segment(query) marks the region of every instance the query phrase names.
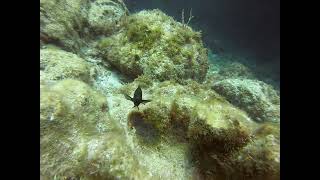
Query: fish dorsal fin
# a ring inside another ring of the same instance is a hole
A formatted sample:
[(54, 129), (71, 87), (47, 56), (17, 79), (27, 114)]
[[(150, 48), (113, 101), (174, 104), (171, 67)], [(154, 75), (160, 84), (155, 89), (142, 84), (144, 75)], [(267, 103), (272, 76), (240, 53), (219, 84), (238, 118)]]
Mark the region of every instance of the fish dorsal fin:
[(138, 87), (135, 91), (134, 94), (134, 98), (137, 99), (142, 99), (142, 91), (139, 85)]

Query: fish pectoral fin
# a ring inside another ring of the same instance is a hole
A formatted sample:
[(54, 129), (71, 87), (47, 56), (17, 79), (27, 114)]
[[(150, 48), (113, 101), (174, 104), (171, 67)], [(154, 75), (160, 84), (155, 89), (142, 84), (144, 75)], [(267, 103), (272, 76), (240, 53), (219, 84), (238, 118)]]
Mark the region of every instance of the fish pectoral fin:
[(129, 95), (125, 94), (124, 95), (127, 100), (133, 101), (132, 100), (132, 99)]
[(145, 104), (149, 102), (151, 102), (151, 100), (142, 100), (142, 103)]

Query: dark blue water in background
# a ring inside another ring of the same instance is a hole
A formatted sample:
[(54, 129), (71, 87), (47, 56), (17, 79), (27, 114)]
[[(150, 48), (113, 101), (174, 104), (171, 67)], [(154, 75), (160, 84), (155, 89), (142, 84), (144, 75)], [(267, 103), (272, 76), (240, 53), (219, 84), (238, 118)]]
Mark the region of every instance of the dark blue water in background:
[(125, 0), (130, 12), (134, 12), (146, 9), (160, 9), (170, 16), (181, 22), (181, 10), (184, 9), (185, 13), (185, 20), (189, 15), (189, 11), (192, 7), (192, 13), (194, 17), (190, 24), (195, 30), (201, 30), (203, 34), (203, 40), (207, 47), (214, 50), (217, 46), (222, 49), (226, 53), (230, 53), (236, 56), (247, 59), (251, 65), (256, 71), (260, 71), (265, 76), (269, 76), (280, 85), (280, 0)]

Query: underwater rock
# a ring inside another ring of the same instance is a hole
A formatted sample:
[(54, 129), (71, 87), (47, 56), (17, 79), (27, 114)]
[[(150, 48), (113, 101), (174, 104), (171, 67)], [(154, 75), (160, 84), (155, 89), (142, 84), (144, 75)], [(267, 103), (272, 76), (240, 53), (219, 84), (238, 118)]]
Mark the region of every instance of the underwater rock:
[(172, 17), (166, 15), (159, 10), (144, 10), (127, 17), (122, 31), (110, 37), (104, 38), (98, 43), (97, 47), (103, 59), (108, 62), (119, 71), (132, 79), (137, 77), (142, 74), (147, 75), (153, 79), (162, 81), (170, 79), (180, 81), (187, 79), (193, 79), (200, 82), (204, 80), (208, 67), (208, 62), (206, 50), (203, 46), (200, 33), (193, 31), (190, 27), (175, 21)]
[(46, 76), (47, 76), (46, 73), (41, 70), (40, 71), (40, 89), (42, 89), (45, 85), (46, 81), (48, 80)]
[(85, 30), (86, 16), (86, 9), (88, 5), (89, 0), (40, 0), (40, 43), (45, 44), (49, 43), (58, 45), (70, 51), (77, 52), (84, 44), (84, 38), (83, 34)]
[(124, 17), (128, 15), (128, 11), (122, 0), (97, 0), (92, 2), (90, 7), (88, 11), (88, 22), (92, 29), (97, 35), (101, 34), (106, 35), (110, 35), (121, 27)]
[[(148, 93), (152, 92), (148, 97), (152, 101), (142, 107), (140, 112), (133, 111), (129, 116), (128, 123), (132, 125), (133, 121), (142, 121), (150, 125), (158, 131), (161, 135), (166, 136), (174, 133), (174, 138), (186, 138), (190, 143), (194, 144), (194, 143), (211, 146), (211, 150), (221, 153), (227, 153), (245, 144), (249, 138), (250, 130), (256, 126), (244, 112), (238, 109), (229, 103), (222, 97), (208, 88), (203, 87), (195, 82), (190, 82), (186, 85), (181, 85), (167, 81), (166, 81), (153, 86), (147, 90)], [(216, 142), (222, 143), (217, 146)]]
[(242, 150), (235, 154), (233, 158), (235, 166), (234, 172), (239, 179), (263, 179), (261, 180), (268, 179), (280, 179), (280, 141), (273, 136), (275, 135), (269, 135), (258, 139), (244, 147)]
[[(130, 149), (124, 141), (125, 139), (123, 132), (117, 129), (116, 124), (110, 120), (107, 114), (108, 108), (105, 97), (93, 90), (87, 85), (81, 81), (66, 79), (41, 89), (40, 108), (40, 152), (41, 175), (50, 179), (57, 178), (71, 178), (98, 179), (109, 179), (135, 177), (139, 179), (149, 176), (146, 173), (142, 174), (144, 168), (140, 168)], [(135, 172), (132, 177), (132, 172)]]
[(279, 122), (280, 120), (280, 98), (276, 91), (269, 85), (261, 81), (256, 80), (244, 79), (238, 79), (227, 79), (217, 82), (213, 84), (212, 88), (227, 99), (229, 101), (236, 106), (246, 111), (250, 116), (254, 120), (260, 122), (266, 121)]
[(89, 82), (90, 80), (90, 66), (86, 61), (75, 54), (58, 49), (50, 48), (46, 48), (48, 49), (40, 49), (40, 70), (42, 70), (45, 74), (45, 78), (51, 80), (59, 80), (68, 78), (81, 80), (85, 82)]
[(224, 79), (231, 78), (240, 78), (253, 79), (255, 78), (253, 72), (246, 66), (238, 62), (234, 62), (226, 64), (226, 66), (220, 69), (219, 74), (220, 75), (224, 77)]
[[(279, 96), (271, 87), (259, 81), (249, 79), (255, 79), (249, 69), (240, 63), (220, 62), (213, 77), (215, 81), (209, 81), (205, 84), (198, 83), (205, 80), (208, 69), (207, 53), (201, 41), (201, 34), (185, 24), (179, 23), (159, 10), (145, 10), (128, 16), (128, 12), (122, 0), (40, 0), (40, 7), (40, 175), (41, 179), (83, 179), (87, 180), (112, 179), (259, 179), (279, 177), (279, 146), (280, 142), (279, 123), (271, 123), (263, 121), (279, 121)], [(132, 96), (139, 84), (142, 90), (142, 98), (152, 100), (146, 104), (140, 104), (139, 109), (133, 108), (133, 104), (125, 98), (123, 94)], [(66, 51), (56, 48), (52, 45), (58, 46)], [(126, 84), (130, 78), (135, 80)]]
[[(193, 81), (187, 81), (186, 86), (169, 81), (165, 81), (160, 83), (154, 83), (143, 91), (146, 98), (153, 100), (147, 104), (140, 107), (140, 112), (133, 108), (129, 113), (127, 119), (129, 129), (133, 129), (139, 139), (148, 145), (153, 144), (165, 144), (173, 140), (176, 147), (179, 144), (188, 144), (190, 155), (193, 166), (198, 175), (204, 178), (210, 178), (225, 179), (231, 177), (241, 177), (243, 174), (242, 169), (245, 169), (248, 163), (252, 163), (251, 160), (238, 162), (239, 154), (245, 155), (245, 148), (254, 148), (258, 149), (259, 143), (256, 145), (256, 141), (262, 139), (269, 135), (278, 134), (279, 129), (272, 127), (263, 123), (257, 123), (251, 120), (246, 113), (231, 104), (218, 94), (206, 87)], [(133, 82), (123, 87), (122, 91), (127, 93), (135, 90), (135, 88), (139, 83), (138, 79)], [(274, 173), (272, 169), (277, 169), (278, 165), (271, 162), (265, 162), (265, 165), (272, 168), (264, 171), (270, 175), (265, 177), (270, 177)], [(255, 171), (252, 177), (258, 177), (260, 172)], [(274, 151), (271, 147), (265, 151)], [(258, 161), (265, 161), (261, 157)], [(256, 158), (260, 158), (257, 153)], [(272, 125), (277, 127), (279, 125)], [(236, 171), (238, 173), (232, 174)]]
[(243, 79), (256, 79), (255, 75), (254, 75), (253, 71), (243, 64), (242, 63), (228, 60), (226, 60), (222, 57), (221, 56), (220, 62), (215, 62), (218, 60), (216, 60), (211, 64), (209, 65), (209, 69), (206, 78), (206, 83), (218, 82), (219, 81), (226, 79), (234, 78)]
[[(187, 81), (186, 86), (170, 81), (148, 84), (147, 88), (142, 89), (143, 97), (152, 101), (140, 107), (140, 111), (131, 107), (133, 103), (128, 103), (122, 93), (132, 94), (141, 80), (137, 79), (132, 83), (122, 86), (118, 94), (114, 91), (112, 96), (108, 96), (108, 105), (106, 105), (106, 98), (93, 90), (87, 85), (80, 81), (67, 79), (41, 87), (40, 117), (41, 123), (41, 175), (47, 177), (95, 179), (192, 179), (193, 174), (198, 171), (202, 174), (209, 174), (211, 178), (216, 177), (224, 177), (236, 171), (236, 175), (242, 175), (247, 164), (254, 164), (250, 160), (244, 159), (238, 160), (239, 156), (245, 155), (246, 149), (258, 148), (259, 143), (255, 144), (250, 141), (253, 133), (257, 138), (263, 138), (272, 134), (268, 126), (263, 127), (251, 120), (246, 114), (229, 103), (222, 97), (211, 89), (194, 81)], [(266, 166), (276, 169), (277, 165), (267, 162)], [(254, 171), (252, 175), (256, 177), (258, 171)], [(127, 122), (129, 126), (123, 126), (123, 122)], [(256, 158), (263, 158), (257, 154)], [(45, 74), (41, 73), (43, 79)], [(229, 172), (230, 168), (235, 170)]]
[[(98, 179), (159, 179), (163, 178), (170, 179), (185, 179), (186, 175), (187, 167), (183, 167), (186, 163), (187, 157), (182, 154), (186, 152), (178, 145), (173, 147), (168, 144), (162, 145), (160, 153), (153, 150), (137, 147), (133, 143), (124, 130), (120, 125), (116, 115), (113, 120), (108, 114), (109, 108), (106, 104), (106, 98), (93, 90), (87, 85), (81, 81), (66, 79), (51, 85), (47, 85), (41, 89), (40, 114), (40, 129), (41, 133), (40, 138), (40, 156), (41, 174), (42, 178), (54, 179), (77, 178), (93, 180)], [(168, 160), (164, 152), (170, 157)], [(165, 167), (171, 167), (167, 170)]]
[[(66, 129), (64, 130), (75, 128), (75, 126), (81, 127), (83, 122), (87, 125), (82, 127), (90, 129), (95, 130), (99, 119), (99, 117), (103, 117), (105, 112), (109, 111), (108, 110), (105, 97), (99, 93), (93, 90), (90, 86), (85, 83), (81, 81), (70, 79), (66, 79), (50, 84), (42, 85), (45, 86), (39, 90), (41, 90), (40, 107), (40, 121), (44, 123), (43, 125), (49, 125), (52, 121), (52, 125), (67, 126), (62, 129)], [(44, 134), (48, 130), (52, 131), (48, 129), (41, 129)]]

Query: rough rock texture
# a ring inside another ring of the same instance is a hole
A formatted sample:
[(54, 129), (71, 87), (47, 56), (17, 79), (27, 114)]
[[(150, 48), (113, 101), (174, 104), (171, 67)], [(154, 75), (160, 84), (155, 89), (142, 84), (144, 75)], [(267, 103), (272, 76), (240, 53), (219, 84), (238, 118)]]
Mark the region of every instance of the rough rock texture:
[[(40, 114), (40, 118), (41, 122), (48, 123), (52, 122), (54, 126), (55, 125), (71, 125), (70, 128), (77, 125), (81, 126), (81, 121), (82, 121), (88, 124), (85, 127), (91, 128), (90, 125), (91, 124), (94, 130), (99, 120), (98, 116), (103, 116), (106, 111), (108, 110), (106, 102), (106, 98), (99, 93), (91, 89), (88, 85), (83, 82), (76, 80), (70, 79), (66, 79), (61, 81), (49, 84), (45, 84), (41, 89)], [(51, 130), (49, 129), (41, 129), (44, 130)]]
[(199, 81), (203, 81), (205, 77), (208, 68), (208, 64), (206, 50), (203, 46), (201, 39), (201, 33), (195, 32), (189, 27), (173, 20), (173, 18), (169, 17), (159, 10), (152, 10), (150, 11), (142, 11), (129, 16), (125, 23), (123, 31), (110, 37), (101, 40), (97, 47), (105, 61), (109, 62), (113, 66), (121, 72), (131, 78), (135, 78), (142, 74), (148, 75), (154, 79), (162, 81), (170, 79), (180, 81), (184, 79), (193, 79)]
[(94, 91), (87, 85), (81, 81), (66, 79), (53, 84), (48, 84), (41, 88), (40, 95), (40, 146), (41, 153), (40, 155), (41, 173), (46, 176), (52, 177), (61, 175), (72, 176), (76, 175), (77, 169), (80, 165), (74, 153), (76, 150), (78, 145), (89, 137), (105, 131), (109, 128), (107, 125), (107, 115), (103, 112), (107, 111), (106, 99), (100, 94)]
[(86, 9), (88, 5), (89, 0), (40, 0), (40, 43), (47, 44), (45, 43), (50, 43), (58, 45), (70, 51), (74, 51), (75, 52), (80, 49), (83, 45), (86, 32), (85, 23), (86, 25)]
[(58, 49), (50, 48), (46, 48), (48, 49), (41, 49), (40, 52), (40, 70), (42, 70), (45, 74), (45, 78), (48, 80), (59, 80), (68, 78), (81, 80), (85, 82), (89, 82), (90, 80), (90, 66), (86, 61), (75, 54)]
[[(102, 180), (109, 179), (172, 179), (178, 180), (193, 179), (279, 179), (280, 136), (279, 129), (279, 96), (271, 87), (259, 81), (247, 79), (255, 79), (249, 69), (239, 63), (215, 64), (217, 69), (211, 82), (207, 77), (207, 84), (198, 84), (205, 79), (208, 67), (206, 48), (202, 45), (200, 32), (195, 32), (185, 24), (181, 24), (158, 10), (142, 11), (127, 17), (127, 10), (121, 0), (40, 0), (40, 7), (40, 166), (40, 180), (63, 179)], [(152, 101), (133, 109), (133, 103), (125, 98), (124, 93), (132, 96), (138, 85), (142, 88), (143, 98)], [(135, 80), (128, 84), (128, 77)]]
[(223, 76), (225, 79), (228, 78), (240, 78), (253, 79), (254, 77), (254, 75), (249, 68), (242, 64), (238, 62), (233, 62), (228, 64), (219, 71), (219, 75)]
[[(150, 123), (161, 133), (167, 135), (171, 130), (174, 131), (178, 128), (182, 128), (181, 131), (187, 133), (187, 129), (190, 130), (190, 137), (197, 134), (196, 128), (204, 128), (197, 126), (199, 122), (206, 124), (213, 128), (227, 129), (233, 127), (234, 123), (240, 125), (244, 124), (249, 127), (252, 123), (245, 113), (235, 108), (223, 98), (213, 91), (210, 90), (193, 81), (189, 81), (187, 85), (183, 86), (169, 81), (164, 82), (159, 84), (154, 84), (151, 88), (146, 90), (152, 92), (151, 96), (148, 97), (146, 92), (146, 99), (151, 99), (152, 101), (144, 105), (140, 115), (143, 116), (144, 121)], [(198, 133), (202, 131), (200, 129)]]
[(96, 35), (97, 34), (110, 35), (121, 27), (123, 19), (127, 16), (129, 12), (128, 11), (122, 0), (97, 0), (93, 2), (92, 2), (90, 7), (88, 11), (88, 22), (91, 27), (92, 31), (94, 31)]
[[(252, 149), (257, 145), (252, 143), (251, 138), (263, 139), (274, 130), (256, 123), (249, 118), (246, 113), (231, 105), (222, 97), (209, 88), (192, 81), (187, 81), (186, 85), (182, 85), (169, 81), (158, 83), (150, 82), (147, 77), (141, 77), (132, 83), (122, 86), (116, 91), (112, 91), (108, 99), (93, 90), (83, 82), (69, 79), (49, 84), (42, 82), (40, 107), (41, 130), (41, 172), (43, 177), (50, 177), (94, 179), (118, 178), (123, 179), (159, 179), (163, 178), (170, 179), (190, 179), (198, 177), (224, 179), (231, 173), (230, 168), (237, 172), (235, 175), (243, 175), (249, 167), (253, 166), (257, 168), (270, 167), (263, 172), (267, 175), (274, 175), (278, 167), (273, 161), (267, 161), (263, 164), (254, 166), (253, 162), (237, 158), (247, 151), (243, 148)], [(145, 105), (140, 105), (140, 111), (132, 108), (133, 104), (124, 98), (123, 93), (131, 95), (138, 85), (143, 82), (147, 85), (143, 90), (143, 98), (153, 100)], [(260, 149), (256, 154), (256, 161), (263, 161), (263, 156), (259, 156)], [(254, 171), (251, 177), (256, 177), (259, 171)], [(45, 74), (41, 72), (41, 78), (45, 80)], [(274, 149), (264, 149), (270, 152)]]
[(91, 180), (98, 179), (125, 179), (132, 178), (141, 179), (149, 176), (145, 171), (143, 167), (139, 167), (139, 163), (130, 148), (126, 142), (124, 132), (119, 129), (119, 125), (109, 117), (107, 102), (105, 97), (99, 93), (93, 90), (87, 85), (81, 81), (66, 79), (51, 85), (45, 85), (41, 90), (40, 113), (40, 151), (41, 179), (51, 179), (54, 177), (60, 179), (69, 179), (78, 178)]
[(239, 153), (234, 155), (234, 164), (236, 164), (235, 172), (236, 176), (245, 179), (279, 179), (280, 175), (280, 143), (278, 139), (273, 135), (267, 135), (266, 137), (260, 138), (256, 140), (252, 143), (243, 148)]
[(269, 85), (261, 81), (256, 80), (242, 79), (226, 79), (213, 84), (212, 88), (222, 95), (226, 97), (228, 101), (246, 111), (250, 115), (252, 119), (260, 122), (263, 121), (271, 121), (275, 122), (280, 121), (280, 98), (276, 91)]
[[(145, 99), (151, 99), (152, 101), (144, 105), (140, 105), (140, 112), (133, 108), (128, 114), (127, 119), (121, 118), (124, 124), (127, 123), (128, 128), (133, 130), (138, 138), (139, 142), (144, 145), (153, 146), (170, 142), (174, 144), (188, 144), (188, 148), (185, 152), (191, 159), (191, 165), (194, 169), (194, 176), (198, 176), (201, 178), (209, 178), (224, 179), (230, 177), (240, 177), (245, 174), (243, 169), (249, 168), (244, 160), (239, 164), (237, 158), (240, 152), (244, 152), (243, 148), (248, 147), (256, 147), (255, 140), (259, 140), (264, 138), (268, 135), (277, 131), (263, 124), (256, 123), (249, 118), (246, 113), (229, 104), (225, 99), (217, 94), (213, 91), (195, 82), (190, 81), (184, 86), (168, 81), (160, 83), (154, 83), (143, 90)], [(265, 171), (266, 177), (276, 176), (276, 172), (279, 171), (279, 167), (272, 161), (267, 161), (263, 166), (257, 165), (254, 167), (261, 168), (267, 166), (272, 168)], [(141, 82), (146, 82), (140, 79), (122, 88), (121, 92), (130, 95)], [(272, 151), (279, 146), (269, 148), (264, 145), (266, 151)], [(257, 177), (260, 172), (256, 171), (252, 177)], [(258, 151), (255, 158), (260, 158)], [(120, 116), (121, 112), (113, 112)], [(132, 108), (132, 103), (126, 106)], [(262, 157), (258, 161), (264, 161)], [(233, 174), (236, 169), (238, 173)]]
[(217, 55), (213, 57), (210, 57), (210, 52), (209, 55), (209, 61), (212, 61), (209, 65), (209, 69), (206, 78), (206, 83), (210, 83), (217, 82), (222, 80), (231, 78), (246, 79), (256, 79), (254, 72), (245, 65), (241, 63), (234, 60), (227, 59), (226, 60), (224, 56), (221, 56), (221, 57)]

